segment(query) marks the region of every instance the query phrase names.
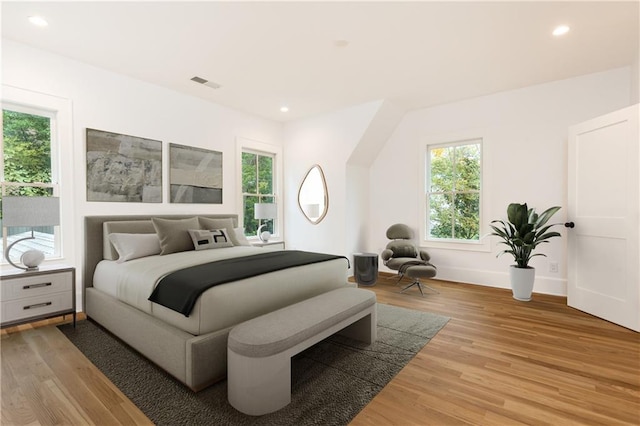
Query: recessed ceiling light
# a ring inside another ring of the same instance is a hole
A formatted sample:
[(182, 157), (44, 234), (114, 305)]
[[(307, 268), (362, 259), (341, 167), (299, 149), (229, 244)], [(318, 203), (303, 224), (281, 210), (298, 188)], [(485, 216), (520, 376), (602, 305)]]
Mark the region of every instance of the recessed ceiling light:
[(281, 106), (280, 109), (281, 112), (285, 113), (289, 111), (289, 108), (286, 106)]
[(571, 28), (566, 25), (560, 25), (555, 28), (552, 33), (555, 36), (560, 36), (565, 34), (569, 32), (570, 29)]
[(44, 27), (48, 26), (48, 22), (43, 17), (39, 16), (32, 16), (28, 17), (28, 19), (32, 24), (40, 27)]

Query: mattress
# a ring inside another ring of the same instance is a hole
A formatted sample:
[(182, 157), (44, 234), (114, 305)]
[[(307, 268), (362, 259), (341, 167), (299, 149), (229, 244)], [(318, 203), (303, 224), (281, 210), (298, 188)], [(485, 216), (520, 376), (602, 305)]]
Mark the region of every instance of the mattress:
[(94, 288), (182, 330), (195, 335), (203, 334), (227, 328), (247, 320), (287, 305), (346, 285), (348, 268), (347, 259), (339, 259), (291, 268), (212, 287), (203, 293), (196, 303), (192, 312), (188, 317), (148, 300), (159, 279), (173, 271), (203, 263), (234, 257), (251, 255), (264, 252), (262, 248), (245, 246), (236, 246), (209, 250), (180, 252), (162, 256), (158, 255), (136, 259), (121, 263), (110, 260), (102, 260), (97, 266), (94, 274), (93, 283)]

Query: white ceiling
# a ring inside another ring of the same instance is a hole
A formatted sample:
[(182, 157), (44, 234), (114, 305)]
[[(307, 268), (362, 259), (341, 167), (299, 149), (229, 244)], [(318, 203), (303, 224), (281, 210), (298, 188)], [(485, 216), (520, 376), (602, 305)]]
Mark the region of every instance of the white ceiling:
[[(639, 2), (243, 2), (6, 2), (2, 2), (2, 36), (158, 85), (275, 120), (286, 121), (385, 98), (409, 110), (632, 64), (638, 54), (639, 24)], [(30, 15), (41, 15), (50, 22), (47, 28), (36, 28), (26, 20)], [(568, 24), (572, 30), (562, 38), (553, 37), (550, 32), (558, 24)], [(217, 90), (189, 81), (196, 75), (222, 85)], [(278, 110), (284, 103), (291, 109), (287, 114)], [(346, 47), (335, 46), (338, 40), (349, 41)]]

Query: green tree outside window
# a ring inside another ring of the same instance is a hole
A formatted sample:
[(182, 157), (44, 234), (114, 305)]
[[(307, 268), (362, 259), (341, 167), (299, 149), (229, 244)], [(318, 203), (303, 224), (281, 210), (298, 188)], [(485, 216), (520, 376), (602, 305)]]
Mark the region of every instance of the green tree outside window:
[[(3, 119), (2, 168), (0, 175), (2, 176), (2, 191), (0, 191), (0, 206), (2, 196), (53, 196), (54, 186), (52, 179), (51, 136), (51, 119), (45, 116), (20, 112), (8, 109), (3, 109)], [(37, 227), (33, 230), (39, 234), (39, 240), (42, 244), (40, 248), (47, 255), (53, 254), (54, 248), (54, 227)], [(8, 237), (30, 231), (31, 228), (12, 227), (8, 231)], [(2, 229), (2, 239), (3, 253), (7, 243), (4, 237), (4, 230), (0, 221), (0, 229)]]
[[(274, 191), (274, 167), (275, 165), (274, 156), (267, 154), (248, 151), (242, 152), (242, 178), (244, 230), (246, 235), (255, 235), (260, 224), (260, 220), (254, 219), (254, 204), (259, 203), (276, 203)], [(275, 235), (275, 225), (274, 220), (266, 220), (261, 223), (267, 225), (264, 229)]]
[[(47, 117), (29, 114), (3, 109), (3, 143), (4, 165), (4, 181), (18, 183), (51, 183), (51, 131), (50, 119)], [(51, 189), (25, 185), (17, 187), (7, 187), (6, 195), (33, 196), (42, 196), (51, 195)]]
[(481, 168), (481, 146), (479, 142), (434, 147), (429, 149), (429, 185), (426, 197), (428, 216), (428, 236), (432, 239), (446, 239), (478, 241), (480, 237), (480, 202)]

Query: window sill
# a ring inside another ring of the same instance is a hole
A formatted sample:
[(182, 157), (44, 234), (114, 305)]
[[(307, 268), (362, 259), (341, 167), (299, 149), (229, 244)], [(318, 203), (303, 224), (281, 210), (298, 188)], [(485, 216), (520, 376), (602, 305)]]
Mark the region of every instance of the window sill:
[(449, 241), (445, 240), (441, 241), (429, 240), (423, 240), (419, 247), (451, 250), (456, 250), (480, 252), (491, 252), (490, 238), (485, 238), (477, 242), (453, 241), (454, 240)]

